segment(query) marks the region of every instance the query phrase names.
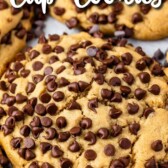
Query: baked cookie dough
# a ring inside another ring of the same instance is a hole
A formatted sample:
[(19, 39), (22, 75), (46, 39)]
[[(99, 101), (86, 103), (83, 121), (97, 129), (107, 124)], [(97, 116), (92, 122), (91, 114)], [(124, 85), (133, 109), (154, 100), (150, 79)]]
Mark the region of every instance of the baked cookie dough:
[(168, 137), (168, 126), (167, 97), (168, 93), (167, 78), (161, 66), (146, 55), (140, 47), (134, 48), (125, 44), (122, 40), (117, 42), (111, 39), (107, 41), (97, 38), (92, 37), (86, 33), (81, 33), (76, 35), (50, 35), (48, 40), (43, 36), (40, 37), (38, 45), (25, 53), (25, 60), (12, 62), (0, 80), (0, 123), (1, 127), (0, 136), (0, 142), (8, 157), (12, 163), (14, 168), (119, 168), (156, 168), (158, 167), (163, 168), (168, 166), (168, 157), (167, 153)]
[(90, 5), (89, 7), (82, 9), (77, 8), (73, 0), (64, 0), (64, 2), (61, 0), (57, 0), (53, 6), (51, 6), (50, 11), (51, 15), (62, 22), (65, 22), (68, 27), (71, 28), (79, 26), (87, 30), (91, 33), (99, 31), (103, 32), (105, 34), (114, 34), (117, 36), (133, 37), (137, 39), (144, 40), (155, 40), (163, 38), (168, 37), (168, 1), (163, 2), (161, 9), (156, 9), (152, 8), (148, 5), (135, 5), (129, 6), (124, 4), (124, 2), (117, 2), (111, 5), (108, 5), (104, 3), (101, 3), (97, 5)]
[(29, 9), (28, 7), (21, 9), (17, 9), (13, 8), (10, 4), (10, 0), (0, 0), (0, 63), (1, 61), (0, 67), (1, 71), (3, 71), (3, 67), (12, 60), (13, 60), (16, 55), (17, 51), (18, 52), (25, 47), (26, 43), (27, 36), (27, 32), (31, 29), (32, 23), (31, 18), (32, 20), (33, 13), (31, 8)]

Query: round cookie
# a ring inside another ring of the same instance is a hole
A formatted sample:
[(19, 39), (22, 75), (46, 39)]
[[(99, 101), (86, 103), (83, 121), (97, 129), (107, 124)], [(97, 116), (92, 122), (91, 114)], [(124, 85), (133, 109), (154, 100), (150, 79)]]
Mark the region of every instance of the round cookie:
[(125, 44), (122, 40), (117, 42), (110, 39), (107, 41), (97, 38), (92, 37), (86, 33), (81, 33), (76, 35), (50, 35), (48, 40), (43, 36), (41, 36), (37, 45), (25, 53), (25, 60), (12, 62), (0, 80), (0, 112), (1, 120), (0, 143), (3, 147), (14, 167), (19, 168), (72, 168), (114, 168), (118, 167), (125, 168), (155, 167), (159, 166), (162, 168), (167, 165), (168, 114), (166, 108), (168, 91), (167, 82), (167, 78), (161, 66), (146, 55), (140, 47), (134, 48)]
[(148, 5), (137, 5), (135, 4), (131, 6), (124, 4), (124, 2), (117, 2), (111, 5), (108, 5), (103, 2), (97, 5), (90, 5), (86, 8), (82, 9), (77, 8), (73, 0), (65, 0), (63, 4), (61, 0), (57, 0), (54, 5), (50, 7), (50, 12), (53, 17), (61, 21), (66, 23), (69, 28), (80, 26), (86, 30), (88, 30), (92, 35), (92, 33), (97, 35), (97, 31), (101, 31), (105, 34), (115, 34), (117, 36), (133, 37), (137, 39), (144, 40), (155, 40), (163, 38), (168, 37), (168, 22), (167, 18), (168, 14), (168, 1), (163, 2), (161, 9), (156, 9), (152, 8)]
[(11, 0), (0, 0), (0, 15), (1, 19), (0, 24), (0, 63), (1, 61), (0, 67), (1, 71), (5, 70), (3, 69), (4, 65), (5, 65), (15, 58), (17, 52), (18, 52), (25, 47), (26, 43), (27, 35), (28, 31), (30, 30), (32, 26), (32, 22), (33, 12), (31, 8), (29, 9), (28, 7), (21, 9), (15, 9), (11, 6), (10, 1)]

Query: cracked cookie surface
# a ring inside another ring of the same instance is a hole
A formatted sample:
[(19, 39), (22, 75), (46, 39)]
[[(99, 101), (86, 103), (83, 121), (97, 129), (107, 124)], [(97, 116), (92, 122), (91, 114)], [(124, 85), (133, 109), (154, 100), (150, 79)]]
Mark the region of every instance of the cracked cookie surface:
[(73, 0), (65, 0), (63, 4), (61, 0), (57, 0), (54, 5), (50, 7), (50, 12), (53, 17), (63, 22), (65, 22), (68, 27), (71, 28), (79, 26), (90, 32), (94, 34), (94, 32), (99, 31), (103, 32), (105, 34), (112, 34), (119, 35), (127, 37), (133, 37), (137, 39), (146, 40), (154, 40), (164, 38), (168, 36), (168, 24), (167, 20), (168, 12), (167, 7), (168, 9), (168, 1), (163, 2), (161, 9), (155, 9), (148, 5), (137, 5), (135, 4), (131, 6), (125, 5), (124, 2), (117, 2), (111, 5), (108, 5), (103, 2), (97, 5), (90, 5), (89, 7), (82, 9), (77, 8)]
[(82, 33), (75, 35), (50, 35), (48, 40), (43, 36), (40, 37), (39, 44), (25, 53), (25, 59), (11, 63), (9, 67), (3, 75), (0, 82), (0, 112), (1, 120), (0, 143), (3, 147), (14, 167), (19, 168), (45, 168), (49, 167), (72, 168), (119, 168), (141, 168), (139, 167), (151, 168), (168, 166), (167, 149), (168, 131), (167, 95), (168, 91), (167, 82), (167, 78), (161, 66), (149, 57), (147, 57), (141, 48), (134, 48), (130, 46), (114, 46), (111, 40), (107, 41), (97, 38), (92, 37), (86, 33)]
[(4, 65), (6, 65), (12, 60), (15, 58), (17, 52), (18, 52), (24, 48), (26, 44), (27, 34), (27, 33), (31, 28), (32, 24), (31, 21), (33, 14), (32, 9), (29, 9), (28, 7), (21, 9), (16, 9), (12, 7), (9, 0), (1, 0), (0, 3), (0, 14), (1, 18), (0, 25), (0, 60), (1, 64), (0, 67), (1, 71), (5, 70), (3, 69)]

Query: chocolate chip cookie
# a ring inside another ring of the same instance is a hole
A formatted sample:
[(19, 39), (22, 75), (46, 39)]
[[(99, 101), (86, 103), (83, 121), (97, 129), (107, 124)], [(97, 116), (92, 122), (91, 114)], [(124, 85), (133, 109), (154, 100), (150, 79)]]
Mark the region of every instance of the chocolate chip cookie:
[(16, 9), (11, 6), (9, 0), (0, 0), (0, 20), (1, 18), (0, 25), (0, 60), (1, 64), (0, 65), (0, 69), (3, 70), (3, 66), (13, 59), (17, 52), (18, 52), (25, 47), (27, 37), (27, 33), (30, 29), (32, 25), (31, 26), (31, 21), (33, 14), (32, 10), (27, 7), (22, 9)]
[(86, 8), (82, 9), (77, 8), (73, 0), (65, 0), (63, 4), (61, 0), (57, 0), (54, 5), (50, 8), (50, 12), (53, 17), (61, 21), (66, 23), (69, 28), (73, 28), (79, 26), (80, 26), (91, 33), (96, 35), (100, 32), (107, 34), (114, 34), (117, 36), (133, 37), (137, 39), (146, 40), (155, 40), (163, 38), (168, 37), (168, 22), (167, 18), (168, 14), (168, 1), (163, 2), (161, 9), (155, 9), (148, 5), (135, 5), (129, 6), (121, 2), (117, 2), (111, 5), (107, 5), (107, 4), (103, 2), (97, 5), (90, 5)]
[(25, 59), (21, 61), (12, 62), (0, 80), (0, 123), (1, 127), (0, 136), (0, 142), (12, 163), (14, 167), (21, 168), (95, 168), (115, 168), (119, 167), (124, 168), (143, 168), (151, 168), (168, 166), (167, 148), (168, 130), (167, 95), (168, 95), (167, 78), (167, 71), (165, 70), (151, 58), (146, 56), (141, 47), (134, 48), (128, 45), (123, 40), (119, 41), (111, 39), (107, 41), (97, 38), (92, 37), (86, 33), (82, 33), (75, 35), (50, 35), (48, 39), (43, 36), (39, 37), (38, 45), (24, 53)]

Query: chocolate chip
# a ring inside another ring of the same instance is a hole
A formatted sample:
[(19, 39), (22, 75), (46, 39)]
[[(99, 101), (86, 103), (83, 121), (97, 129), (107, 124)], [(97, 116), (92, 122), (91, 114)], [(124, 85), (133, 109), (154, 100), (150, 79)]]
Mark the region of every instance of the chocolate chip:
[(26, 88), (26, 92), (28, 93), (32, 93), (35, 89), (36, 85), (30, 82), (29, 82)]
[(45, 129), (38, 127), (33, 127), (32, 130), (32, 134), (35, 139), (37, 139), (43, 131)]
[(54, 92), (57, 88), (57, 83), (53, 80), (51, 80), (51, 81), (47, 83), (47, 90), (50, 92)]
[(79, 91), (79, 86), (77, 82), (72, 82), (74, 83), (70, 83), (68, 86), (68, 90), (72, 92), (78, 93)]
[(41, 119), (41, 123), (43, 127), (48, 127), (52, 126), (53, 123), (51, 118), (47, 117), (42, 117)]
[(128, 85), (132, 85), (134, 81), (134, 76), (130, 73), (125, 73), (123, 79)]
[(88, 161), (91, 161), (96, 159), (97, 155), (95, 151), (90, 149), (89, 149), (85, 151), (84, 156)]
[(64, 48), (60, 46), (56, 46), (54, 49), (54, 51), (56, 54), (60, 54), (60, 53), (64, 52)]
[(126, 69), (123, 63), (119, 63), (114, 69), (114, 71), (117, 75), (118, 74), (126, 72)]
[(65, 8), (58, 7), (54, 7), (54, 13), (59, 16), (63, 15), (65, 12)]
[(157, 168), (156, 162), (154, 157), (151, 157), (151, 158), (147, 160), (144, 166), (146, 167), (144, 168)]
[(42, 163), (41, 168), (54, 168), (52, 165), (47, 162), (43, 162), (45, 163)]
[(30, 123), (30, 126), (33, 127), (40, 127), (41, 125), (41, 121), (39, 117), (38, 116), (34, 116), (36, 117), (33, 117), (33, 119)]
[(129, 114), (133, 115), (137, 113), (138, 113), (139, 109), (139, 105), (135, 103), (128, 103), (127, 109)]
[(58, 137), (58, 141), (60, 142), (64, 142), (68, 140), (70, 136), (70, 133), (68, 132), (59, 132)]
[(121, 80), (117, 77), (112, 77), (109, 82), (110, 85), (115, 86), (120, 86), (121, 84)]
[(57, 146), (53, 146), (51, 152), (52, 157), (57, 158), (61, 157), (63, 155), (63, 151)]
[(149, 74), (150, 73), (144, 72), (142, 72), (138, 75), (142, 83), (146, 83), (145, 84), (150, 82), (150, 78), (151, 78)]
[(153, 75), (158, 76), (162, 76), (163, 75), (163, 71), (161, 65), (157, 64), (155, 64), (152, 68), (152, 69), (151, 71)]
[(155, 141), (151, 144), (151, 148), (156, 152), (161, 151), (163, 149), (163, 145), (161, 140), (157, 140)]
[(55, 115), (57, 113), (57, 109), (58, 109), (56, 105), (53, 103), (49, 104), (48, 104), (46, 108), (46, 112), (51, 115)]
[(75, 141), (71, 143), (68, 148), (71, 152), (76, 152), (80, 151), (80, 146), (78, 142), (76, 141)]
[(32, 50), (29, 54), (30, 59), (32, 60), (41, 54), (37, 51), (36, 50)]
[(65, 97), (63, 92), (59, 91), (55, 92), (53, 95), (53, 99), (57, 102), (59, 102), (63, 100), (64, 98)]
[(28, 149), (34, 149), (35, 147), (35, 143), (33, 139), (28, 137), (24, 139), (24, 147)]
[(125, 86), (121, 86), (120, 88), (121, 94), (123, 97), (127, 97), (131, 92), (131, 89), (129, 87)]
[(15, 118), (13, 117), (8, 117), (5, 122), (5, 124), (9, 129), (13, 129), (15, 126)]
[(144, 59), (143, 58), (139, 60), (136, 62), (136, 68), (141, 71), (145, 69), (146, 67), (146, 63)]
[(36, 74), (38, 75), (35, 75), (31, 78), (33, 78), (33, 82), (36, 84), (40, 82), (44, 79), (44, 76), (42, 75)]
[(12, 133), (13, 132), (13, 128), (9, 128), (5, 125), (2, 125), (1, 128), (2, 132), (3, 130), (4, 136), (6, 136)]
[(58, 86), (61, 87), (63, 87), (69, 85), (70, 83), (66, 78), (62, 77), (61, 78), (58, 82)]
[(66, 22), (67, 27), (71, 29), (77, 26), (78, 25), (78, 21), (77, 18), (73, 17), (67, 21)]
[(111, 129), (111, 135), (112, 137), (116, 137), (120, 134), (122, 133), (122, 127), (116, 124), (117, 125), (113, 125)]
[(83, 118), (81, 122), (80, 123), (81, 128), (84, 129), (88, 129), (92, 127), (92, 120), (89, 118)]
[(116, 92), (116, 94), (115, 92), (111, 99), (111, 102), (117, 102), (118, 103), (122, 102), (122, 98), (121, 94)]
[(17, 138), (12, 138), (12, 140), (10, 142), (11, 146), (15, 149), (20, 148), (21, 142), (22, 142), (22, 138), (16, 137)]
[(53, 68), (51, 67), (46, 67), (44, 70), (44, 74), (46, 75), (50, 75), (53, 71)]
[(71, 161), (69, 159), (65, 158), (61, 158), (60, 162), (61, 168), (72, 168), (72, 164), (73, 165)]
[(110, 168), (116, 168), (120, 167), (121, 168), (125, 168), (124, 164), (119, 160), (113, 160), (110, 164)]
[(88, 47), (87, 50), (87, 54), (92, 57), (96, 56), (96, 54), (98, 50), (95, 46), (90, 46), (92, 47)]
[(149, 93), (150, 92), (155, 95), (159, 95), (160, 91), (161, 91), (159, 86), (156, 84), (152, 85), (149, 89)]
[(102, 89), (101, 91), (101, 95), (103, 99), (107, 99), (110, 100), (113, 94), (114, 93), (110, 90), (106, 89)]
[(49, 128), (45, 131), (47, 135), (45, 136), (43, 137), (48, 140), (52, 140), (57, 137), (57, 132), (55, 128)]
[(93, 24), (97, 24), (98, 22), (99, 14), (95, 12), (96, 13), (91, 14), (89, 17), (89, 21), (93, 23)]
[(138, 13), (134, 13), (132, 16), (132, 23), (136, 24), (143, 21), (142, 15), (141, 14), (137, 12)]
[(94, 80), (100, 85), (102, 85), (103, 84), (105, 80), (103, 74), (98, 73), (98, 74), (95, 75)]
[(100, 128), (97, 132), (97, 136), (102, 139), (107, 139), (109, 135), (109, 130), (106, 128)]
[(35, 107), (35, 112), (39, 115), (44, 116), (46, 113), (46, 109), (44, 105), (42, 104), (37, 104)]
[(6, 115), (6, 114), (5, 110), (1, 107), (0, 108), (0, 118)]
[(22, 104), (23, 102), (27, 101), (27, 97), (21, 94), (17, 94), (16, 97), (16, 101), (18, 104)]
[(30, 127), (26, 125), (25, 125), (21, 127), (20, 130), (20, 134), (24, 136), (25, 137), (29, 136), (30, 132)]
[(35, 161), (33, 162), (29, 165), (29, 168), (40, 168), (38, 164), (39, 163)]
[(52, 51), (52, 49), (50, 45), (46, 44), (44, 44), (42, 48), (42, 52), (45, 54), (50, 54)]
[(137, 135), (137, 134), (140, 129), (140, 124), (138, 123), (133, 123), (129, 125), (129, 130), (132, 134)]
[(134, 93), (135, 97), (139, 100), (143, 99), (146, 95), (146, 91), (140, 88), (139, 88), (135, 90)]
[(86, 133), (84, 137), (85, 140), (90, 142), (89, 145), (94, 145), (96, 142), (97, 141), (96, 136), (93, 132), (90, 131)]
[(42, 69), (43, 67), (43, 63), (39, 62), (41, 61), (37, 61), (33, 63), (32, 67), (34, 71), (38, 71)]
[(9, 106), (13, 106), (15, 104), (16, 100), (16, 98), (14, 96), (10, 96), (6, 98), (6, 104)]
[(118, 109), (114, 106), (112, 106), (109, 112), (110, 117), (113, 119), (117, 119), (122, 113), (123, 112), (119, 109)]
[(52, 64), (53, 64), (59, 60), (57, 56), (51, 56), (49, 60), (49, 63)]
[(120, 138), (119, 145), (122, 149), (129, 149), (131, 146), (131, 141), (130, 140), (126, 138), (122, 138), (121, 140)]
[(7, 157), (2, 155), (0, 155), (0, 164), (2, 167), (6, 167), (10, 166), (9, 163), (9, 161)]
[(156, 59), (154, 60), (159, 61), (163, 59), (165, 57), (163, 53), (159, 48), (155, 53), (154, 52), (153, 59)]
[(40, 148), (43, 154), (47, 153), (50, 149), (51, 151), (52, 145), (50, 143), (46, 142), (40, 142)]
[(74, 136), (79, 136), (81, 133), (81, 128), (79, 127), (74, 127), (70, 129), (70, 134)]
[(21, 157), (26, 160), (29, 161), (35, 158), (36, 157), (34, 153), (29, 149), (20, 148), (18, 151), (18, 153), (20, 156)]
[(43, 93), (40, 95), (40, 99), (42, 103), (49, 103), (51, 99), (51, 96), (47, 93)]
[(142, 47), (139, 46), (135, 48), (135, 51), (139, 54), (143, 56), (145, 56), (146, 55), (142, 48)]
[(56, 123), (57, 127), (61, 129), (66, 127), (67, 123), (66, 118), (64, 117), (58, 117), (56, 121)]
[(125, 65), (130, 65), (133, 59), (133, 56), (129, 53), (124, 53), (121, 57), (124, 64)]
[(80, 92), (84, 92), (89, 86), (89, 83), (87, 83), (83, 81), (80, 81), (78, 82), (79, 86)]
[(23, 107), (23, 112), (28, 115), (31, 116), (33, 116), (34, 112), (34, 110), (32, 106), (33, 105), (27, 104)]
[(1, 1), (0, 4), (0, 10), (3, 10), (8, 8), (8, 3), (5, 1)]
[(146, 14), (150, 11), (151, 7), (148, 3), (147, 5), (145, 4), (140, 4), (139, 8), (140, 6), (140, 11), (144, 14)]
[(114, 156), (115, 152), (115, 147), (111, 144), (107, 144), (104, 148), (104, 152), (106, 156)]
[(99, 99), (95, 98), (91, 100), (89, 100), (88, 104), (88, 108), (93, 111), (96, 112), (97, 112), (96, 109), (97, 107), (98, 109), (98, 100)]
[[(5, 81), (0, 81), (0, 90), (5, 91), (9, 90), (8, 89), (7, 85)], [(10, 87), (12, 85), (11, 83)], [(10, 88), (10, 90), (11, 90), (11, 89)]]

